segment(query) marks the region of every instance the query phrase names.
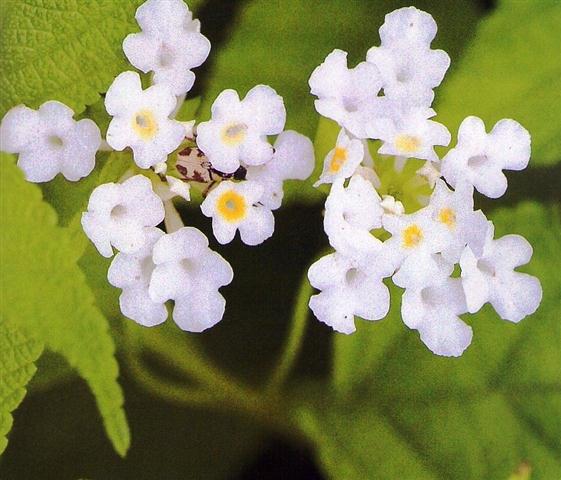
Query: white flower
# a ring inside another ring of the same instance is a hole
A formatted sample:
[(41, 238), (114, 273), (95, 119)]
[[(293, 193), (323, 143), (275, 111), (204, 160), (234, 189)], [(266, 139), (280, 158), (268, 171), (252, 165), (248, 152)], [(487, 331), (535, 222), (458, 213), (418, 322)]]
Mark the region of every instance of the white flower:
[(405, 158), (414, 158), (437, 161), (438, 157), (433, 149), (435, 145), (444, 146), (449, 145), (451, 138), (450, 134), (445, 126), (429, 119), (436, 114), (433, 109), (427, 108), (415, 108), (402, 115), (398, 115), (392, 119), (386, 119), (375, 121), (371, 134), (371, 138), (380, 138), (384, 143), (378, 151), (381, 154), (399, 156)]
[(90, 174), (95, 165), (95, 155), (101, 144), (100, 130), (94, 122), (88, 119), (76, 121), (73, 118), (74, 112), (62, 103), (55, 101), (50, 101), (45, 103), (36, 111), (22, 105), (12, 108), (4, 117), (0, 126), (0, 146), (3, 151), (19, 154), (18, 165), (28, 181), (37, 183), (52, 180), (58, 173), (62, 173), (65, 178), (71, 181), (76, 181)]
[(383, 208), (384, 214), (389, 215), (400, 215), (404, 214), (405, 210), (401, 201), (396, 200), (394, 196), (388, 195), (382, 195), (382, 200), (379, 205)]
[(362, 62), (352, 69), (347, 68), (347, 52), (336, 49), (328, 55), (323, 63), (315, 69), (309, 80), (312, 94), (319, 98), (315, 101), (315, 109), (322, 115), (332, 119), (355, 136), (359, 138), (366, 138), (368, 134), (365, 128), (374, 118), (381, 115), (380, 111), (385, 105), (382, 97), (377, 97), (382, 85), (378, 70), (375, 66), (366, 62)]
[(497, 198), (503, 195), (507, 188), (507, 179), (501, 170), (521, 170), (527, 167), (530, 158), (531, 142), (529, 133), (518, 122), (508, 119), (501, 120), (495, 124), (491, 132), (487, 134), (482, 120), (471, 115), (463, 121), (459, 128), (457, 145), (443, 158), (441, 170), (444, 177), (449, 184), (454, 187), (461, 181), (466, 181), (474, 185), (475, 189), (490, 198)]
[(212, 218), (212, 226), (215, 237), (222, 245), (233, 241), (236, 231), (240, 231), (241, 240), (248, 245), (257, 245), (271, 237), (274, 231), (274, 218), (270, 209), (258, 204), (264, 192), (263, 186), (253, 181), (245, 181), (237, 183), (230, 181), (224, 181), (211, 191), (201, 205), (201, 210), (205, 216)]
[(287, 180), (305, 180), (312, 174), (315, 162), (313, 145), (309, 138), (296, 132), (288, 130), (281, 133), (274, 144), (274, 153), (272, 159), (264, 165), (247, 167), (246, 180), (252, 180), (261, 184), (264, 188), (264, 193), (259, 202), (271, 210), (278, 209), (281, 205), (284, 194), (283, 189), (283, 183)]
[(382, 275), (388, 275), (392, 273), (392, 269), (385, 261), (382, 253), (382, 242), (373, 235), (370, 230), (382, 227), (382, 219), (383, 209), (380, 204), (380, 198), (370, 182), (358, 175), (351, 177), (348, 187), (344, 187), (344, 179), (338, 179), (333, 184), (325, 205), (324, 229), (329, 238), (330, 245), (342, 254), (361, 263), (369, 263)]
[(399, 270), (393, 276), (394, 283), (403, 288), (410, 288), (419, 289), (431, 284), (432, 280), (444, 269), (451, 273), (453, 265), (449, 265), (438, 255), (448, 244), (449, 236), (445, 226), (433, 220), (433, 213), (431, 207), (426, 207), (413, 214), (400, 216), (388, 215), (383, 215), (383, 227), (392, 234), (391, 238), (384, 242), (385, 257)]
[(210, 41), (200, 33), (200, 22), (192, 20), (192, 15), (187, 6), (182, 0), (149, 0), (138, 8), (136, 17), (142, 28), (142, 32), (128, 35), (123, 42), (123, 49), (131, 64), (145, 73), (150, 71), (154, 72), (153, 80), (155, 84), (167, 84), (174, 94), (179, 96), (189, 91), (194, 84), (195, 76), (190, 69), (200, 66), (206, 59), (210, 50)]
[(430, 106), (434, 97), (433, 89), (440, 84), (450, 64), (450, 59), (447, 53), (442, 50), (431, 50), (430, 45), (436, 34), (437, 26), (431, 15), (412, 7), (407, 7), (396, 10), (387, 15), (384, 25), (380, 29), (381, 47), (371, 47), (367, 54), (367, 61), (376, 66), (380, 72), (385, 96), (389, 99), (399, 101), (405, 106)]
[(429, 47), (437, 32), (437, 25), (431, 15), (414, 7), (405, 7), (395, 10), (386, 15), (384, 24), (380, 27), (379, 32), (382, 45), (390, 47), (404, 43), (422, 45)]
[(271, 160), (273, 153), (273, 148), (267, 141), (267, 135), (277, 135), (283, 130), (286, 118), (286, 112), (282, 98), (271, 87), (264, 85), (258, 85), (250, 90), (241, 102), (236, 90), (226, 89), (217, 97), (212, 106), (212, 117), (210, 121), (200, 123), (197, 128), (197, 143), (199, 147), (206, 155), (214, 168), (223, 173), (234, 173), (239, 167), (241, 162), (247, 165), (261, 165)]
[(467, 245), (478, 254), (482, 253), (484, 235), (488, 228), (487, 220), (481, 211), (473, 212), (473, 188), (470, 184), (462, 183), (458, 185), (455, 191), (451, 191), (442, 180), (438, 180), (430, 200), (433, 220), (443, 225), (448, 233), (447, 247), (442, 252), (443, 256), (453, 263), (458, 262), (463, 249)]
[(390, 296), (388, 289), (384, 284), (381, 276), (356, 264), (351, 260), (336, 252), (321, 258), (311, 266), (308, 272), (308, 277), (312, 286), (318, 289), (322, 292), (311, 297), (309, 305), (317, 319), (341, 333), (349, 334), (355, 331), (354, 317), (357, 316), (365, 320), (377, 320), (385, 317), (388, 313)]
[(439, 284), (420, 289), (408, 289), (403, 293), (401, 310), (403, 321), (408, 327), (419, 331), (421, 339), (434, 354), (445, 356), (460, 356), (471, 343), (473, 333), (471, 328), (462, 321), (458, 316), (467, 312), (466, 302), (461, 280), (456, 278), (447, 278)]
[(113, 255), (112, 246), (125, 253), (136, 253), (145, 243), (147, 231), (146, 227), (154, 227), (164, 220), (164, 209), (161, 199), (153, 192), (150, 180), (142, 175), (135, 175), (121, 184), (109, 183), (98, 186), (92, 193), (89, 200), (87, 212), (83, 212), (81, 222), (85, 233), (103, 256), (108, 257)]
[(173, 319), (182, 330), (193, 332), (200, 332), (216, 324), (222, 319), (225, 309), (225, 300), (217, 290), (222, 286), (228, 285), (233, 280), (233, 272), (228, 262), (215, 252), (209, 249), (207, 237), (194, 227), (184, 227), (176, 232), (162, 236), (155, 245), (153, 251), (153, 261), (156, 266), (152, 274), (149, 286), (149, 296), (153, 302), (162, 303), (168, 300), (174, 300)]
[(531, 258), (533, 251), (531, 245), (520, 235), (507, 235), (493, 241), (494, 228), (490, 221), (486, 234), (485, 243), (482, 255), (476, 256), (469, 247), (466, 247), (460, 259), (461, 275), (469, 311), (475, 314), (487, 301), (492, 305), (501, 318), (513, 322), (518, 322), (526, 316), (535, 312), (541, 301), (542, 295), (542, 289), (538, 279), (530, 275), (515, 271), (516, 267), (527, 264)]
[(165, 175), (165, 180), (159, 178), (154, 185), (154, 190), (163, 202), (168, 201), (178, 196), (189, 202), (190, 200), (190, 184), (175, 177), (169, 175)]
[(164, 303), (152, 301), (148, 292), (148, 288), (155, 265), (152, 260), (152, 252), (154, 245), (163, 234), (163, 231), (157, 228), (146, 228), (145, 244), (139, 250), (132, 254), (118, 253), (114, 258), (108, 271), (108, 280), (110, 284), (122, 290), (119, 300), (121, 312), (127, 317), (146, 327), (158, 325), (167, 319), (168, 313)]
[(132, 72), (124, 72), (118, 76), (110, 87), (105, 98), (105, 104), (107, 111), (113, 118), (108, 128), (107, 135), (107, 142), (114, 149), (120, 151), (127, 147), (131, 147), (134, 155), (134, 160), (140, 168), (147, 168), (166, 161), (167, 155), (177, 148), (185, 137), (185, 127), (178, 122), (169, 118), (176, 105), (176, 98), (168, 87), (164, 85), (154, 85), (143, 91), (138, 73)]
[(353, 175), (361, 163), (365, 155), (363, 142), (359, 139), (355, 139), (348, 136), (344, 129), (341, 129), (337, 139), (335, 148), (328, 153), (324, 161), (323, 171), (319, 179), (313, 186), (316, 187), (325, 183), (330, 183), (339, 178), (347, 178)]

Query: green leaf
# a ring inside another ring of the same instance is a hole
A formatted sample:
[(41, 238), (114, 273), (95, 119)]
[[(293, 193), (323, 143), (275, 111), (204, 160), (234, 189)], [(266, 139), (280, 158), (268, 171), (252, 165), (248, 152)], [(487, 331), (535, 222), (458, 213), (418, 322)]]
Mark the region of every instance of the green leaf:
[(34, 363), (40, 355), (42, 350), (41, 344), (29, 338), (16, 328), (3, 322), (0, 326), (0, 363), (1, 367), (0, 394), (0, 455), (4, 451), (8, 443), (6, 436), (11, 428), (13, 421), (11, 414), (22, 401), (26, 393), (26, 386), (33, 376), (36, 370)]
[[(334, 48), (339, 48), (348, 51), (350, 66), (363, 60), (369, 47), (379, 43), (378, 29), (383, 23), (385, 14), (404, 5), (400, 2), (376, 2), (361, 0), (330, 0), (314, 6), (305, 0), (285, 0), (281, 2), (272, 2), (265, 0), (253, 0), (242, 8), (240, 17), (228, 42), (220, 51), (211, 53), (214, 63), (212, 74), (206, 89), (201, 110), (202, 119), (208, 118), (211, 104), (222, 90), (228, 88), (236, 89), (243, 96), (252, 87), (261, 83), (270, 85), (284, 98), (287, 111), (287, 129), (294, 129), (313, 138), (320, 117), (314, 110), (314, 98), (309, 92), (308, 79), (312, 72)], [(435, 43), (439, 48), (446, 48), (454, 59), (476, 22), (478, 12), (473, 3), (467, 2), (452, 9), (437, 9), (438, 1), (418, 1), (416, 6), (434, 14), (440, 28)], [(310, 185), (303, 186), (301, 181), (288, 184), (286, 198), (312, 202), (321, 198)], [(322, 162), (318, 155), (315, 160)]]
[[(78, 1), (74, 0), (3, 0), (0, 21), (0, 49), (2, 53), (0, 60), (0, 118), (9, 108), (22, 103), (34, 108), (48, 100), (58, 100), (68, 105), (77, 113), (84, 111), (85, 107), (98, 101), (100, 93), (106, 91), (113, 80), (122, 71), (135, 69), (127, 61), (122, 49), (122, 42), (128, 34), (139, 31), (135, 18), (136, 9), (145, 0), (129, 0), (125, 1), (101, 0)], [(202, 0), (188, 0), (188, 4), (192, 10), (200, 6)]]
[(133, 68), (128, 65), (120, 47), (125, 36), (138, 28), (134, 18), (136, 8), (143, 0), (120, 1), (98, 0), (79, 2), (71, 0), (9, 0), (6, 11), (3, 15), (0, 43), (3, 53), (0, 62), (0, 89), (3, 93), (0, 102), (0, 117), (9, 109), (22, 102), (34, 108), (48, 100), (58, 100), (68, 105), (77, 113), (82, 112), (86, 106), (96, 102), (100, 93), (106, 91), (115, 76), (122, 71)]
[(335, 399), (316, 408), (306, 407), (299, 416), (301, 426), (316, 443), (323, 466), (332, 477), (348, 479), (362, 478), (506, 479), (525, 462), (532, 468), (532, 480), (561, 478), (561, 327), (558, 314), (561, 310), (560, 257), (555, 255), (561, 249), (561, 223), (558, 208), (523, 202), (519, 207), (500, 209), (490, 216), (495, 223), (498, 237), (508, 233), (523, 234), (534, 247), (534, 258), (524, 270), (541, 278), (545, 298), (537, 312), (517, 325), (501, 320), (488, 305), (479, 313), (467, 318), (474, 330), (474, 340), (464, 355), (457, 359), (436, 357), (420, 342), (417, 333), (406, 328), (399, 316), (399, 296), (393, 295), (393, 304), (389, 317), (378, 323), (358, 321), (358, 332), (349, 336), (335, 335), (334, 381)]
[(492, 14), (480, 23), (476, 36), (458, 67), (437, 93), (438, 107), (438, 121), (446, 124), (451, 131), (457, 129), (462, 119), (469, 115), (475, 115), (484, 119), (488, 128), (501, 118), (514, 118), (529, 130), (532, 136), (532, 163), (538, 165), (552, 164), (561, 160), (560, 123), (561, 109), (561, 57), (558, 52), (561, 41), (561, 3), (556, 0), (526, 1), (503, 0)]
[(22, 174), (9, 157), (5, 155), (1, 157), (0, 168), (2, 187), (1, 217), (3, 224), (0, 234), (2, 275), (1, 284), (3, 295), (1, 309), (2, 316), (29, 335), (45, 343), (50, 349), (63, 355), (69, 363), (86, 380), (94, 394), (108, 434), (119, 454), (125, 455), (131, 440), (123, 408), (123, 394), (117, 382), (118, 366), (114, 356), (115, 345), (108, 331), (108, 322), (94, 305), (95, 299), (87, 285), (83, 274), (76, 264), (82, 253), (82, 248), (68, 230), (56, 226), (57, 218), (52, 209), (42, 201), (39, 188), (24, 181)]

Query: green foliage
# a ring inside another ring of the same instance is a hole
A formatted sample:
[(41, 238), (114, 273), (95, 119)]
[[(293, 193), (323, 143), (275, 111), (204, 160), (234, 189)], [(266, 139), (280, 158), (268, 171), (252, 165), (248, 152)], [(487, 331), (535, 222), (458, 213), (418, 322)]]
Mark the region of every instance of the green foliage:
[(121, 50), (121, 43), (125, 36), (136, 29), (134, 13), (141, 0), (124, 1), (96, 0), (81, 2), (70, 0), (35, 0), (29, 1), (7, 0), (0, 31), (0, 45), (3, 52), (0, 61), (0, 89), (3, 93), (0, 102), (0, 117), (12, 106), (23, 103), (35, 108), (45, 101), (55, 99), (67, 104), (77, 113), (82, 112), (86, 106), (96, 102), (100, 92), (105, 92), (115, 76), (122, 71), (130, 69)]
[(0, 382), (0, 455), (4, 451), (7, 445), (6, 435), (9, 431), (13, 422), (11, 412), (16, 409), (24, 397), (26, 392), (25, 387), (33, 376), (36, 370), (34, 363), (38, 358), (42, 350), (41, 344), (31, 339), (18, 330), (15, 326), (1, 322), (0, 327), (0, 364), (2, 368), (2, 374)]
[(482, 312), (467, 318), (474, 328), (474, 341), (462, 357), (455, 359), (436, 357), (421, 343), (416, 332), (408, 330), (401, 322), (399, 312), (399, 296), (395, 296), (389, 317), (375, 324), (359, 321), (357, 333), (351, 336), (337, 335), (335, 341), (334, 374), (335, 399), (316, 408), (306, 407), (299, 416), (301, 426), (318, 445), (321, 462), (332, 478), (403, 478), (506, 479), (525, 461), (532, 467), (532, 479), (558, 479), (561, 473), (561, 326), (559, 319), (561, 288), (558, 279), (561, 259), (551, 254), (561, 249), (561, 226), (558, 208), (545, 208), (534, 203), (524, 203), (517, 207), (500, 209), (492, 215), (498, 236), (514, 232), (524, 235), (534, 247), (534, 259), (524, 270), (539, 277), (544, 289), (544, 299), (538, 312), (517, 325), (500, 320), (488, 305)]
[(447, 125), (451, 132), (455, 131), (464, 117), (474, 115), (483, 118), (489, 130), (500, 118), (514, 118), (529, 130), (532, 136), (533, 164), (542, 165), (558, 162), (561, 158), (560, 126), (561, 108), (561, 79), (559, 49), (561, 42), (561, 3), (556, 0), (525, 1), (503, 0), (492, 14), (480, 23), (476, 36), (455, 72), (445, 80), (437, 96), (438, 120)]
[(56, 226), (57, 221), (55, 213), (42, 201), (39, 188), (24, 181), (22, 174), (8, 156), (3, 156), (0, 165), (2, 185), (1, 219), (10, 227), (1, 229), (2, 300), (1, 311), (3, 318), (20, 328), (27, 334), (45, 343), (50, 349), (63, 355), (69, 363), (86, 380), (94, 394), (108, 434), (118, 452), (124, 456), (130, 442), (129, 432), (123, 409), (123, 395), (117, 382), (118, 366), (114, 358), (114, 343), (109, 333), (107, 321), (94, 305), (94, 298), (85, 281), (83, 274), (76, 263), (83, 250), (76, 245), (76, 239), (66, 230)]

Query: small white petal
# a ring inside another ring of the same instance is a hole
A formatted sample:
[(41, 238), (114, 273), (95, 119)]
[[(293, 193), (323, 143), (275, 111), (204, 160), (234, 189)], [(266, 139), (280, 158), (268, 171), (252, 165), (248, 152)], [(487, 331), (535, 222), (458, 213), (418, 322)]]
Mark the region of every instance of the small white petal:
[(323, 171), (319, 180), (313, 185), (316, 187), (325, 183), (333, 183), (334, 180), (341, 178), (345, 179), (350, 177), (354, 174), (364, 158), (364, 146), (361, 140), (357, 139), (351, 139), (346, 133), (343, 128), (338, 136), (335, 148), (328, 153), (324, 161)]
[(111, 245), (126, 253), (133, 253), (139, 250), (144, 244), (149, 230), (145, 227), (154, 227), (164, 220), (164, 208), (161, 200), (153, 191), (149, 180), (141, 175), (137, 175), (120, 184), (109, 183), (98, 186), (91, 194), (88, 205), (88, 211), (82, 214), (82, 225), (86, 234), (95, 245), (103, 256), (109, 257), (113, 254)]
[(214, 168), (223, 173), (233, 173), (239, 168), (242, 161), (248, 165), (261, 165), (271, 160), (273, 153), (273, 148), (267, 141), (266, 136), (280, 133), (283, 128), (286, 114), (282, 100), (269, 86), (260, 85), (250, 90), (242, 102), (235, 90), (225, 90), (217, 97), (212, 106), (212, 116), (211, 120), (198, 125), (197, 131), (198, 135), (197, 140), (198, 145), (208, 158)]
[(230, 283), (233, 277), (232, 269), (222, 257), (208, 248), (208, 241), (202, 233), (193, 227), (183, 227), (175, 232), (161, 237), (155, 245), (153, 258), (156, 265), (151, 278), (149, 288), (150, 298), (155, 301), (175, 300), (173, 318), (180, 328), (187, 331), (200, 332), (212, 326), (222, 319), (225, 307), (225, 300), (218, 292), (219, 288)]
[(542, 300), (542, 290), (540, 282), (537, 278), (527, 274), (518, 272), (510, 272), (502, 275), (494, 284), (490, 297), (490, 303), (502, 319), (517, 323), (527, 316), (532, 314), (536, 311)]
[(249, 245), (256, 245), (261, 243), (271, 236), (274, 230), (274, 218), (270, 209), (263, 205), (257, 205), (265, 191), (263, 185), (254, 181), (248, 180), (241, 182), (223, 181), (209, 193), (201, 205), (201, 210), (205, 216), (212, 218), (213, 233), (218, 241), (223, 244), (228, 243), (234, 238), (236, 232), (239, 228), (242, 241)]
[(310, 78), (309, 83), (312, 94), (319, 98), (315, 102), (316, 110), (322, 115), (334, 120), (358, 138), (364, 138), (368, 136), (366, 126), (375, 118), (382, 104), (382, 100), (378, 95), (381, 85), (378, 69), (365, 61), (350, 70), (347, 66), (347, 53), (340, 50), (335, 50), (328, 55), (323, 63), (315, 69)]
[(33, 182), (45, 182), (54, 178), (59, 172), (68, 180), (76, 181), (90, 174), (95, 165), (95, 155), (101, 144), (101, 137), (99, 129), (93, 121), (84, 119), (77, 122), (73, 119), (73, 111), (62, 103), (55, 101), (44, 102), (37, 112), (23, 106), (15, 107), (7, 113), (0, 126), (0, 139), (2, 148), (12, 153), (19, 153), (18, 165), (24, 172), (27, 180)]
[(243, 102), (244, 109), (251, 116), (254, 123), (254, 127), (259, 131), (261, 135), (274, 135), (278, 134), (283, 130), (286, 119), (286, 111), (282, 97), (273, 89), (266, 85), (258, 85), (249, 90)]
[(442, 173), (447, 182), (454, 187), (461, 182), (467, 182), (471, 184), (481, 193), (491, 198), (497, 198), (503, 195), (507, 188), (507, 180), (502, 170), (521, 170), (527, 166), (530, 156), (530, 135), (520, 124), (512, 120), (501, 120), (494, 127), (491, 133), (487, 134), (482, 120), (476, 117), (467, 117), (460, 126), (457, 145), (442, 159)]
[(176, 106), (176, 97), (167, 85), (154, 85), (142, 91), (139, 74), (132, 72), (123, 72), (116, 78), (106, 94), (105, 103), (108, 113), (114, 117), (109, 125), (107, 133), (107, 142), (113, 148), (120, 151), (127, 147), (132, 147), (135, 163), (141, 168), (147, 168), (166, 161), (167, 155), (177, 148), (185, 137), (185, 129), (181, 123), (169, 118)]

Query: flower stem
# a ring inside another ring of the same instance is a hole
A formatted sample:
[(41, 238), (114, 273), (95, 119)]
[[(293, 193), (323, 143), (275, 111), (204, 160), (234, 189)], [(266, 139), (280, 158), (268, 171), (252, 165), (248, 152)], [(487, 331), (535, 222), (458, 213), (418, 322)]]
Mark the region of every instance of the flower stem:
[(271, 375), (266, 391), (271, 392), (278, 391), (289, 375), (294, 365), (301, 350), (303, 343), (306, 324), (308, 316), (308, 303), (312, 292), (312, 288), (305, 274), (300, 284), (292, 317), (290, 331), (282, 353), (276, 368)]
[[(143, 342), (136, 345), (128, 341), (125, 346), (127, 363), (136, 380), (149, 392), (175, 404), (187, 406), (197, 406), (223, 409), (242, 414), (283, 435), (299, 438), (300, 433), (293, 425), (278, 396), (255, 390), (244, 385), (229, 377), (210, 363), (194, 344), (184, 344), (169, 336), (153, 330), (143, 338)], [(190, 380), (197, 380), (198, 386), (186, 385), (179, 381), (167, 381), (153, 374), (147, 366), (143, 364), (141, 357), (143, 348), (158, 356), (167, 363), (175, 367)]]

